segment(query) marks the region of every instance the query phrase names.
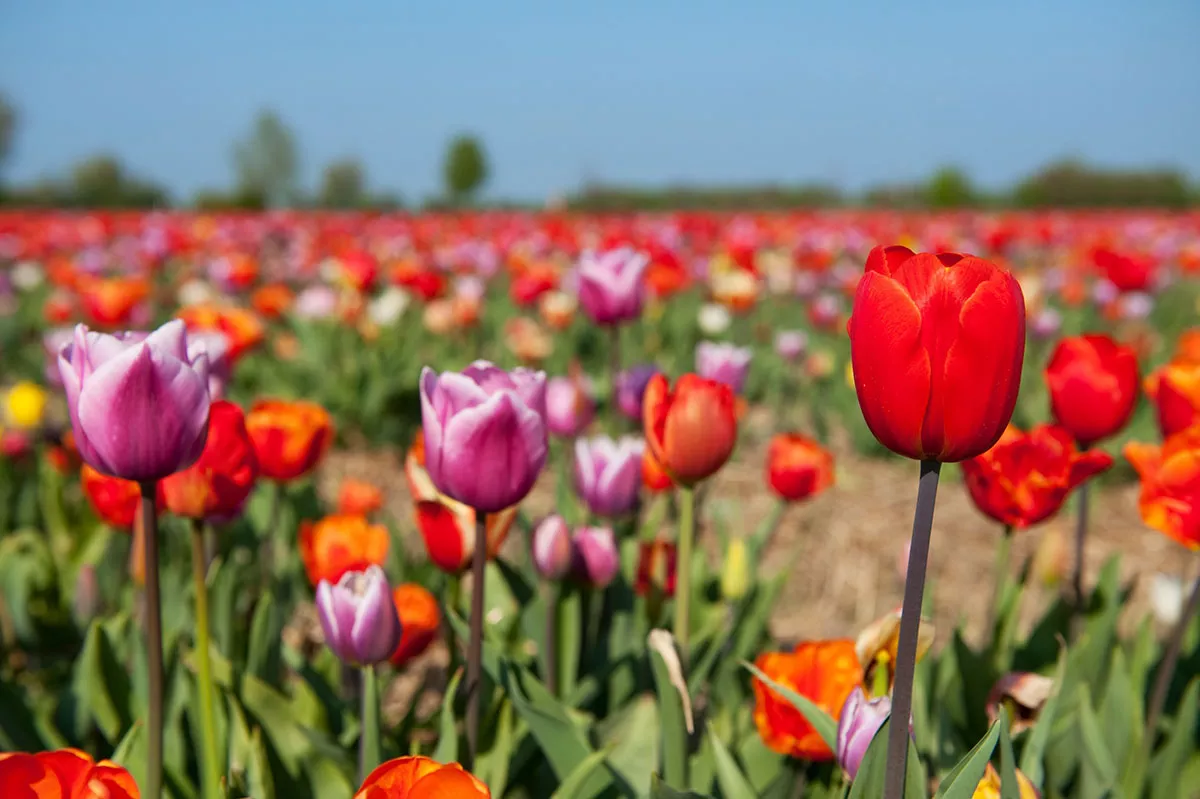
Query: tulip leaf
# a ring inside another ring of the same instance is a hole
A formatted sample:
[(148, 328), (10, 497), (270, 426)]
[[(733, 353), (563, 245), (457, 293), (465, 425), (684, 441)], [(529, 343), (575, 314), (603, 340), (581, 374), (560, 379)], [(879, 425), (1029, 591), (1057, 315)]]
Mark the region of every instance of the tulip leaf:
[(1053, 727), (1057, 719), (1058, 711), (1062, 698), (1062, 685), (1067, 663), (1065, 647), (1060, 653), (1054, 677), (1054, 687), (1029, 733), (1025, 742), (1020, 763), (1020, 769), (1038, 790), (1042, 790), (1044, 770), (1043, 760)]
[(1082, 746), (1081, 781), (1080, 795), (1101, 797), (1115, 785), (1116, 773), (1113, 755), (1106, 745), (1099, 721), (1094, 711), (1087, 685), (1080, 685), (1078, 689), (1079, 701), (1078, 732)]
[(441, 763), (458, 762), (459, 743), (457, 725), (457, 715), (455, 711), (454, 704), (463, 675), (463, 669), (456, 670), (449, 683), (443, 696), (442, 706), (439, 724), (439, 736), (437, 745), (432, 755), (433, 759)]
[(602, 739), (609, 749), (608, 763), (634, 788), (637, 796), (644, 796), (649, 791), (651, 774), (658, 768), (660, 753), (660, 711), (655, 697), (645, 693), (630, 700), (621, 711), (610, 720), (605, 721)]
[[(669, 785), (682, 788), (688, 785), (689, 736), (691, 731), (690, 706), (690, 697), (684, 695), (686, 684), (681, 685), (673, 672), (672, 665), (666, 659), (668, 655), (653, 646), (648, 650), (660, 711), (662, 737), (663, 777)], [(674, 646), (674, 639), (663, 630), (663, 640)], [(679, 662), (677, 652), (673, 652), (676, 670)], [(652, 637), (659, 635), (660, 631), (651, 632)]]
[(708, 742), (712, 750), (715, 763), (716, 779), (724, 799), (755, 799), (758, 795), (744, 774), (731, 754), (709, 724), (708, 731)]
[(574, 693), (579, 673), (580, 658), (582, 653), (583, 607), (580, 588), (563, 584), (559, 592), (555, 619), (557, 662), (557, 685), (560, 696), (569, 697)]
[(1136, 694), (1128, 673), (1125, 656), (1121, 649), (1117, 648), (1112, 657), (1107, 686), (1104, 690), (1099, 710), (1100, 727), (1104, 732), (1108, 750), (1119, 758), (1117, 766), (1126, 766), (1120, 771), (1126, 771), (1141, 748), (1143, 717), (1140, 698)]
[[(551, 799), (570, 799), (582, 795), (588, 783), (605, 768), (607, 752), (603, 750), (592, 753), (582, 760), (573, 772), (564, 779), (558, 789), (551, 795)], [(500, 796), (493, 788), (493, 796)]]
[(254, 675), (271, 685), (278, 685), (280, 681), (281, 667), (281, 637), (283, 626), (283, 620), (277, 604), (271, 592), (267, 591), (261, 597), (256, 605), (251, 624), (247, 652), (246, 671)]
[(132, 691), (129, 676), (116, 657), (112, 643), (100, 622), (93, 622), (87, 632), (82, 651), (76, 663), (73, 690), (85, 710), (108, 741), (116, 743), (130, 726)]
[[(505, 698), (501, 703), (498, 715), (497, 728), (492, 747), (478, 759), (476, 765), (478, 774), (486, 774), (486, 782), (493, 796), (503, 796), (507, 787), (514, 745), (515, 729), (513, 704)], [(449, 760), (440, 762), (453, 762)]]
[(826, 745), (832, 750), (836, 750), (837, 722), (828, 714), (809, 699), (801, 695), (792, 689), (782, 685), (773, 680), (752, 664), (748, 663), (742, 663), (746, 668), (751, 671), (753, 675), (798, 710), (813, 727)]
[(1172, 799), (1177, 796), (1181, 785), (1179, 778), (1194, 750), (1194, 734), (1200, 714), (1200, 676), (1191, 680), (1178, 706), (1179, 710), (1166, 740), (1152, 761), (1150, 771), (1155, 777), (1151, 786), (1151, 799)]
[(1000, 721), (991, 724), (987, 733), (955, 767), (942, 779), (937, 796), (941, 799), (971, 799), (985, 771), (999, 740), (1000, 732)]
[(650, 793), (650, 799), (712, 799), (704, 795), (686, 791), (682, 791), (672, 788), (662, 781), (658, 774), (654, 774), (652, 778), (652, 785)]
[(0, 751), (23, 751), (28, 752), (39, 751), (46, 748), (38, 731), (36, 720), (33, 713), (26, 703), (25, 698), (12, 689), (6, 682), (0, 680)]
[(1000, 757), (1001, 799), (1020, 799), (1014, 752), (1010, 732), (1010, 722), (1008, 708), (1002, 708), (999, 715), (1000, 731), (999, 741)]
[[(883, 795), (887, 765), (888, 733), (893, 719), (889, 718), (880, 727), (872, 739), (864, 755), (848, 795), (849, 799), (876, 799)], [(924, 771), (919, 755), (910, 735), (908, 743), (904, 793), (905, 799), (919, 799), (928, 796)]]

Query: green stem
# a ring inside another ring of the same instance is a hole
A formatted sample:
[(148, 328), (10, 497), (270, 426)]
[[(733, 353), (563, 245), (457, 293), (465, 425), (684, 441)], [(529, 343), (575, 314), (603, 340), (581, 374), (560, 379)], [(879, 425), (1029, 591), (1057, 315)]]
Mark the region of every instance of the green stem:
[(380, 710), (378, 677), (374, 665), (368, 665), (361, 670), (362, 682), (362, 733), (360, 737), (359, 770), (359, 784), (382, 762)]
[(204, 523), (196, 518), (192, 528), (192, 550), (196, 632), (195, 642), (199, 699), (199, 715), (201, 730), (201, 764), (203, 795), (211, 799), (222, 799), (221, 784), (222, 770), (218, 750), (210, 656), (210, 640), (206, 572), (207, 558)]
[[(1085, 480), (1077, 489), (1076, 496), (1078, 506), (1074, 544), (1074, 558), (1072, 576), (1072, 588), (1074, 607), (1071, 629), (1073, 639), (1079, 634), (1087, 608), (1087, 598), (1084, 591), (1084, 570), (1085, 548), (1088, 524), (1089, 481)], [(1081, 451), (1086, 451), (1088, 447), (1081, 447)]]
[(692, 549), (695, 530), (694, 510), (695, 506), (695, 496), (693, 487), (681, 486), (679, 490), (680, 499), (678, 540), (677, 545), (677, 571), (675, 601), (674, 635), (680, 649), (681, 658), (686, 669), (689, 652), (689, 647)]
[(1148, 711), (1144, 739), (1145, 754), (1148, 759), (1156, 739), (1159, 719), (1162, 712), (1181, 651), (1184, 638), (1193, 620), (1200, 608), (1200, 578), (1193, 586), (1185, 607), (1178, 620), (1169, 640), (1166, 652), (1158, 668)]
[(160, 799), (162, 792), (163, 768), (163, 646), (156, 506), (157, 481), (148, 481), (140, 485), (141, 494), (140, 511), (143, 528), (143, 541), (145, 561), (146, 635), (147, 641), (148, 685), (147, 751), (144, 799)]
[(989, 632), (994, 638), (999, 618), (1000, 607), (1007, 583), (1010, 568), (1013, 531), (1012, 525), (1006, 525), (997, 547), (994, 571), (994, 588), (989, 619)]

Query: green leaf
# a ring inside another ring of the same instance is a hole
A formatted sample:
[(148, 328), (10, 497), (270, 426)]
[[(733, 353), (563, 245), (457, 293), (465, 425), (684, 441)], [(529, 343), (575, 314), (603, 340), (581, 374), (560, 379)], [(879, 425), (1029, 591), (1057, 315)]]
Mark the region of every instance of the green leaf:
[(1116, 780), (1116, 768), (1112, 754), (1108, 749), (1096, 715), (1093, 709), (1087, 684), (1078, 686), (1079, 708), (1078, 728), (1083, 756), (1081, 772), (1081, 794), (1087, 796), (1102, 796), (1113, 788)]
[(14, 752), (18, 751), (33, 752), (42, 750), (46, 748), (38, 731), (36, 720), (33, 713), (26, 703), (24, 697), (13, 690), (7, 683), (0, 681), (0, 751)]
[[(883, 795), (887, 765), (888, 735), (892, 719), (888, 718), (876, 733), (863, 757), (849, 793), (849, 799), (876, 799)], [(927, 796), (926, 781), (922, 765), (914, 743), (909, 737), (906, 765), (904, 795), (905, 799), (920, 799)]]
[(773, 680), (752, 664), (748, 663), (742, 663), (753, 675), (765, 684), (781, 697), (787, 701), (802, 714), (830, 749), (836, 751), (837, 723), (831, 716), (810, 700), (791, 689), (778, 683)]
[(689, 739), (691, 733), (690, 698), (686, 694), (686, 684), (680, 685), (680, 665), (673, 638), (667, 631), (656, 630), (651, 633), (652, 643), (648, 650), (659, 704), (661, 722), (663, 763), (663, 776), (668, 784), (681, 788), (689, 784), (687, 776)]
[(708, 731), (708, 741), (713, 753), (715, 763), (716, 779), (724, 799), (754, 799), (758, 795), (728, 750), (709, 724)]
[(1151, 786), (1151, 799), (1174, 799), (1178, 796), (1181, 785), (1179, 778), (1195, 748), (1194, 733), (1200, 713), (1200, 676), (1190, 682), (1178, 707), (1179, 711), (1167, 739), (1152, 761), (1150, 771), (1154, 776)]
[(514, 711), (512, 703), (505, 698), (501, 705), (494, 744), (487, 754), (490, 765), (487, 782), (493, 796), (503, 796), (507, 788), (509, 777), (509, 769), (515, 743), (515, 732)]
[(246, 670), (270, 685), (278, 685), (280, 681), (281, 667), (281, 648), (283, 621), (277, 605), (270, 591), (262, 595), (256, 606), (251, 625), (247, 653)]
[(87, 633), (82, 651), (76, 663), (73, 685), (73, 692), (98, 728), (109, 742), (117, 742), (131, 724), (131, 686), (128, 674), (116, 657), (113, 645), (99, 622), (93, 622)]
[(1020, 769), (1039, 791), (1043, 789), (1044, 775), (1043, 761), (1053, 726), (1057, 718), (1062, 696), (1062, 685), (1067, 664), (1066, 649), (1060, 651), (1054, 678), (1055, 687), (1043, 707), (1039, 717), (1027, 735), (1020, 763)]
[(455, 699), (464, 673), (461, 668), (455, 672), (448, 685), (443, 697), (441, 714), (439, 722), (439, 736), (437, 745), (432, 755), (433, 759), (441, 763), (450, 763), (458, 761), (459, 742), (457, 727), (457, 715), (454, 708)]
[(999, 740), (1000, 756), (1001, 799), (1021, 799), (1017, 777), (1015, 759), (1009, 727), (1010, 723), (1008, 715), (1008, 710), (1005, 708), (1000, 710), (1000, 736)]
[(635, 697), (610, 721), (606, 719), (603, 740), (609, 751), (608, 763), (634, 788), (637, 796), (645, 796), (649, 790), (651, 776), (658, 767), (661, 748), (660, 713), (658, 703), (653, 695), (645, 694)]
[(712, 798), (696, 793), (676, 790), (670, 787), (663, 782), (659, 775), (655, 774), (652, 778), (652, 784), (650, 794), (650, 799), (710, 799)]
[(1000, 725), (998, 721), (991, 725), (987, 734), (972, 749), (942, 780), (937, 795), (941, 799), (971, 799), (984, 773), (998, 742), (1000, 734)]
[[(605, 768), (606, 756), (606, 751), (598, 751), (591, 754), (581, 761), (574, 771), (563, 780), (560, 786), (552, 795), (551, 799), (570, 799), (582, 795), (590, 781)], [(497, 795), (493, 790), (493, 795)]]
[(557, 685), (560, 696), (570, 697), (576, 689), (582, 646), (582, 636), (583, 632), (581, 588), (565, 585), (559, 589), (556, 613), (556, 640), (558, 679)]
[(1117, 764), (1122, 772), (1128, 772), (1130, 764), (1136, 766), (1137, 753), (1141, 751), (1142, 731), (1144, 720), (1140, 697), (1136, 693), (1129, 676), (1124, 653), (1119, 647), (1113, 654), (1107, 686), (1104, 690), (1099, 710), (1100, 726), (1104, 733), (1108, 751), (1118, 758)]

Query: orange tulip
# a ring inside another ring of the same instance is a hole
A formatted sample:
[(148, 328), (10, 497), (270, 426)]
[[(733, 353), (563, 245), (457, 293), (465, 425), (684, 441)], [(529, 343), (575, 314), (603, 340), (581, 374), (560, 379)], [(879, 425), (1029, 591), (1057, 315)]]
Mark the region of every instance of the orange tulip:
[(72, 748), (34, 754), (16, 753), (0, 753), (0, 795), (7, 799), (140, 799), (140, 792), (132, 776), (122, 767), (108, 760), (97, 763), (86, 753)]
[(645, 488), (652, 493), (660, 493), (671, 488), (673, 484), (671, 478), (648, 446), (643, 452), (642, 467), (642, 481)]
[(737, 416), (734, 396), (729, 386), (688, 373), (678, 380), (673, 391), (664, 375), (658, 373), (648, 383), (643, 399), (643, 418), (646, 440), (654, 455), (677, 483), (690, 486), (712, 475), (722, 467), (732, 453), (737, 435)]
[(197, 305), (184, 308), (176, 316), (183, 321), (189, 330), (204, 331), (214, 331), (222, 333), (229, 340), (228, 360), (233, 364), (245, 353), (261, 344), (265, 334), (262, 322), (252, 310), (232, 306)]
[(367, 516), (381, 509), (383, 505), (383, 496), (380, 488), (368, 482), (351, 478), (344, 478), (338, 494), (337, 513), (343, 514)]
[(1134, 442), (1126, 445), (1124, 455), (1138, 473), (1141, 480), (1139, 510), (1144, 523), (1193, 550), (1200, 549), (1200, 426), (1195, 426), (1170, 436), (1161, 446)]
[(354, 799), (490, 799), (490, 793), (486, 785), (455, 763), (444, 765), (425, 756), (409, 756), (391, 760), (379, 766), (365, 779)]
[(295, 297), (292, 292), (285, 284), (272, 284), (256, 289), (251, 298), (251, 305), (258, 314), (265, 319), (272, 320), (278, 320), (291, 306)]
[(1154, 405), (1160, 430), (1164, 438), (1183, 430), (1200, 420), (1200, 363), (1177, 355), (1175, 359), (1150, 374), (1144, 382), (1144, 390)]
[[(756, 661), (757, 668), (774, 681), (793, 690), (814, 702), (837, 720), (847, 697), (863, 681), (863, 671), (855, 651), (855, 642), (848, 639), (801, 642), (792, 653), (783, 652), (763, 653)], [(834, 754), (803, 715), (786, 700), (756, 678), (753, 683), (756, 700), (754, 719), (760, 735), (767, 746), (780, 754), (812, 761), (833, 760)]]
[(402, 630), (401, 639), (390, 659), (398, 668), (424, 652), (436, 637), (440, 623), (440, 610), (436, 598), (426, 588), (416, 583), (403, 583), (394, 590), (393, 597)]
[(246, 419), (246, 427), (254, 446), (262, 476), (279, 481), (290, 481), (303, 476), (312, 470), (323, 456), (333, 440), (333, 424), (329, 413), (319, 405), (305, 401), (262, 400), (255, 403)]
[(766, 469), (768, 482), (774, 492), (785, 501), (801, 501), (819, 493), (834, 484), (834, 463), (832, 454), (815, 441), (799, 434), (782, 433), (775, 436), (769, 444)]
[(381, 525), (371, 525), (364, 517), (348, 515), (331, 515), (313, 523), (307, 521), (301, 524), (298, 541), (301, 558), (312, 585), (316, 587), (323, 579), (335, 585), (346, 572), (363, 570), (372, 565), (383, 565), (388, 553), (390, 538), (387, 528)]
[(150, 286), (143, 277), (118, 277), (106, 279), (87, 278), (80, 281), (78, 288), (86, 317), (93, 325), (111, 328), (127, 327), (135, 308), (149, 296)]

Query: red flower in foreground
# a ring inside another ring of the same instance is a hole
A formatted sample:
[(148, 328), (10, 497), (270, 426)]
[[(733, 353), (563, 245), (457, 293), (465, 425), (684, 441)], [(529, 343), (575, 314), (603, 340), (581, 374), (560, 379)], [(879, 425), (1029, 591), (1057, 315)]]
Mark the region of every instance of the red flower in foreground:
[(1200, 549), (1200, 425), (1172, 435), (1161, 446), (1130, 442), (1123, 453), (1138, 473), (1141, 480), (1139, 511), (1145, 524), (1193, 550)]
[(444, 765), (425, 756), (408, 756), (385, 762), (367, 776), (354, 799), (490, 799), (491, 794), (487, 786), (456, 763)]
[(140, 799), (140, 793), (135, 781), (126, 769), (108, 760), (97, 763), (86, 753), (72, 748), (33, 754), (19, 753), (0, 753), (0, 795), (6, 799)]

